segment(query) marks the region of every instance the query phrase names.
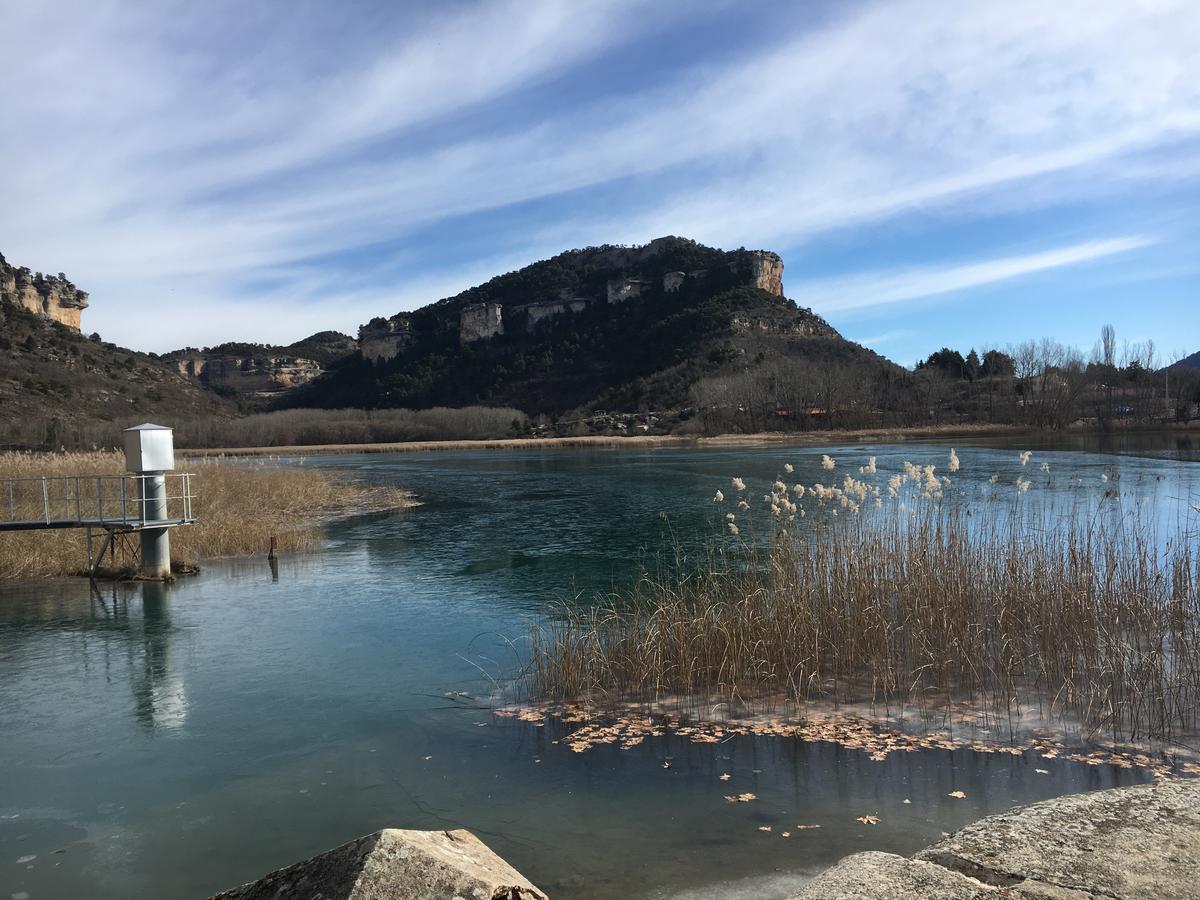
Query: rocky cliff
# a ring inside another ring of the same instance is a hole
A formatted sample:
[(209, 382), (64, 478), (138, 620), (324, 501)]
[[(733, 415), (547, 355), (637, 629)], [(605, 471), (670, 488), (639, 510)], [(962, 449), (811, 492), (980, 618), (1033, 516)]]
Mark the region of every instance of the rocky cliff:
[[(510, 333), (533, 333), (548, 321), (596, 307), (612, 307), (659, 293), (677, 293), (690, 286), (703, 290), (710, 285), (746, 284), (783, 299), (783, 261), (773, 251), (734, 251), (727, 254), (674, 236), (659, 238), (641, 247), (605, 246), (572, 251), (548, 261), (583, 275), (569, 285), (546, 290), (541, 285), (516, 293), (504, 290), (502, 281), (544, 265), (539, 263), (438, 304), (457, 308), (457, 329), (459, 344), (468, 345)], [(413, 349), (420, 337), (410, 314), (402, 313), (388, 319), (376, 318), (359, 329), (359, 355), (372, 362), (387, 362)], [(490, 286), (498, 287), (503, 299), (488, 297)], [(602, 284), (593, 276), (597, 271), (610, 273)], [(686, 270), (672, 268), (685, 260), (694, 264)], [(442, 329), (453, 318), (436, 324)]]
[(239, 343), (230, 343), (202, 349), (186, 348), (165, 354), (159, 358), (161, 362), (193, 383), (222, 395), (256, 403), (269, 402), (316, 379), (331, 365), (357, 351), (357, 343), (351, 337), (334, 332), (322, 332), (294, 344), (285, 346)]
[[(479, 405), (513, 406), (530, 414), (558, 415), (565, 412), (659, 410), (686, 407), (712, 394), (729, 394), (722, 379), (739, 378), (754, 370), (770, 385), (811, 383), (811, 389), (771, 388), (784, 415), (794, 408), (829, 408), (834, 398), (829, 373), (850, 373), (862, 383), (895, 368), (865, 349), (848, 342), (811, 310), (800, 308), (783, 295), (783, 259), (766, 250), (719, 250), (679, 237), (665, 237), (641, 246), (598, 246), (568, 251), (416, 310), (372, 320), (360, 328), (358, 356), (287, 397), (288, 405), (429, 407)], [(717, 404), (742, 409), (746, 403), (722, 398)], [(715, 386), (697, 394), (697, 386), (707, 379)]]
[(75, 286), (61, 273), (55, 276), (32, 272), (28, 268), (11, 266), (0, 253), (0, 302), (19, 306), (33, 313), (66, 326), (77, 332), (81, 330), (81, 313), (88, 305), (88, 294)]

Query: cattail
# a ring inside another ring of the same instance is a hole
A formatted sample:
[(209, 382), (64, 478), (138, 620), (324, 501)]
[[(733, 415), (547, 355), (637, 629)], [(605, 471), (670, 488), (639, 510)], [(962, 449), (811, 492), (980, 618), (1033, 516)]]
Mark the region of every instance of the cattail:
[(719, 490), (717, 490), (714, 496), (713, 501), (717, 503), (722, 503), (725, 499), (723, 493)]
[(836, 464), (835, 460), (826, 454), (822, 454), (822, 467), (827, 470), (832, 470), (835, 468)]
[(735, 536), (739, 534), (739, 530), (737, 525), (733, 522), (729, 522), (728, 527), (731, 534)]
[(960, 468), (960, 461), (953, 447), (950, 452), (949, 463), (948, 469), (951, 473), (958, 472)]
[(734, 477), (732, 480), (732, 485), (735, 490), (739, 492), (744, 491), (746, 487), (745, 483), (742, 479), (738, 477)]
[(784, 465), (784, 469), (785, 473), (790, 474), (794, 472), (794, 468), (792, 464), (788, 463)]
[(1033, 454), (1032, 451), (1025, 450), (1027, 451), (1022, 451), (1019, 455), (1020, 462), (1022, 466), (1025, 466), (1029, 461)]

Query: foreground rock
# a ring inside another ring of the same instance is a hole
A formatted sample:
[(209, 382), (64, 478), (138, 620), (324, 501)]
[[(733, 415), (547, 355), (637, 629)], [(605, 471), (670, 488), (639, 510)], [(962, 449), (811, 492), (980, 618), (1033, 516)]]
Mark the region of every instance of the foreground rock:
[(212, 900), (396, 900), (546, 900), (546, 896), (467, 830), (422, 832), (387, 828), (268, 875), (255, 882), (215, 895)]
[(1094, 792), (1053, 799), (983, 819), (910, 858), (876, 852), (853, 854), (816, 878), (794, 900), (903, 900), (922, 897), (937, 900), (974, 900), (1001, 896), (1074, 900), (1089, 898), (1194, 898), (1200, 895), (1200, 778)]

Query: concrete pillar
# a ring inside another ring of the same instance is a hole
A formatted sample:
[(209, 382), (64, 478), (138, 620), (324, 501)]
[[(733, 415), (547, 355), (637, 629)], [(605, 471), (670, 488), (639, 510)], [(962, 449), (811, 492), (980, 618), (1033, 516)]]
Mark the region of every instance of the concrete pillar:
[[(171, 562), (169, 528), (144, 528), (140, 533), (141, 559), (141, 575), (146, 578), (165, 579), (171, 577)], [(145, 473), (139, 479), (139, 491), (144, 521), (149, 522), (167, 519), (166, 481), (164, 473)]]

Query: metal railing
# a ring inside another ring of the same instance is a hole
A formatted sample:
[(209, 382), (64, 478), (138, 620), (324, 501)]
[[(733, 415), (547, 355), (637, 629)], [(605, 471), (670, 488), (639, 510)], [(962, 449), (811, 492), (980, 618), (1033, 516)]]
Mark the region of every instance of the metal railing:
[[(0, 479), (0, 529), (48, 527), (143, 526), (149, 523), (164, 521), (174, 524), (188, 524), (194, 521), (191, 473), (168, 473), (161, 475), (132, 474), (109, 476), (55, 476)], [(146, 501), (143, 481), (148, 479), (163, 479), (165, 483), (165, 514), (157, 515), (155, 510), (146, 507), (161, 500)]]

